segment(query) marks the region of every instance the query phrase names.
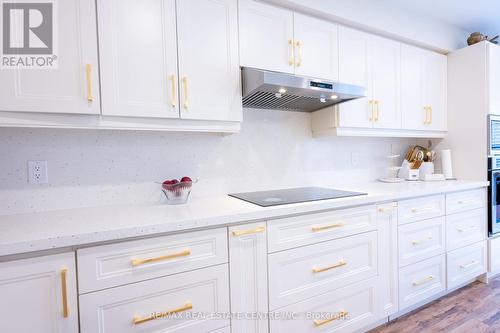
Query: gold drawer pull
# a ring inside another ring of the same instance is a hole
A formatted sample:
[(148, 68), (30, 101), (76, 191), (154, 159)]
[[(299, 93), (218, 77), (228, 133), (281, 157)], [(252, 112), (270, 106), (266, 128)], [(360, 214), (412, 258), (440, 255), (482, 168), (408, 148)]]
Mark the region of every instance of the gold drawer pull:
[(133, 323), (136, 325), (151, 321), (152, 320), (165, 318), (173, 314), (186, 311), (192, 309), (193, 307), (191, 302), (187, 302), (184, 306), (174, 309), (163, 312), (158, 313), (154, 313), (151, 315), (147, 317), (137, 317), (137, 316), (133, 318)]
[(421, 285), (428, 282), (432, 281), (435, 278), (431, 275), (429, 275), (429, 276), (419, 281), (416, 281), (411, 284), (414, 286), (416, 286)]
[(411, 242), (414, 246), (428, 241), (432, 240), (432, 236), (429, 236), (423, 239), (418, 240), (414, 240)]
[(131, 261), (131, 265), (133, 266), (137, 266), (149, 263), (167, 260), (179, 257), (187, 256), (191, 254), (191, 250), (188, 248), (180, 252), (166, 255), (152, 258), (140, 259), (132, 259)]
[(92, 94), (92, 65), (90, 64), (86, 64), (86, 70), (87, 88), (87, 101), (89, 102), (93, 102), (94, 100), (94, 98)]
[(61, 270), (61, 279), (62, 293), (63, 317), (66, 318), (69, 316), (69, 307), (68, 303), (67, 286), (67, 275), (68, 269), (65, 268)]
[(464, 232), (471, 231), (477, 229), (477, 227), (475, 226), (470, 226), (466, 228), (458, 228), (457, 231), (461, 233)]
[(342, 260), (330, 266), (322, 268), (313, 268), (312, 271), (314, 273), (318, 273), (341, 267), (347, 265), (347, 262), (344, 260)]
[(476, 265), (476, 261), (474, 260), (473, 259), (470, 263), (461, 265), (460, 266), (461, 269), (466, 269), (472, 267)]
[(322, 226), (313, 226), (312, 228), (312, 232), (317, 232), (329, 229), (342, 227), (346, 224), (342, 222), (339, 223)]
[(374, 120), (374, 104), (373, 106), (374, 101), (373, 100), (369, 100), (370, 111), (371, 111), (370, 113), (369, 122), (373, 122)]
[(391, 208), (387, 206), (378, 208), (378, 212), (382, 213), (394, 211), (392, 210), (398, 207), (398, 204), (397, 203), (393, 203)]
[(434, 207), (430, 206), (428, 207), (416, 208), (412, 208), (411, 211), (412, 213), (423, 212), (430, 211), (434, 210)]
[(330, 318), (322, 320), (314, 320), (313, 322), (315, 327), (318, 327), (329, 323), (336, 320), (347, 317), (349, 314), (350, 313), (344, 310), (342, 310), (339, 312), (334, 316)]
[(262, 226), (253, 229), (243, 230), (234, 231), (232, 232), (233, 236), (238, 237), (244, 235), (259, 233), (263, 232), (267, 229), (266, 228)]

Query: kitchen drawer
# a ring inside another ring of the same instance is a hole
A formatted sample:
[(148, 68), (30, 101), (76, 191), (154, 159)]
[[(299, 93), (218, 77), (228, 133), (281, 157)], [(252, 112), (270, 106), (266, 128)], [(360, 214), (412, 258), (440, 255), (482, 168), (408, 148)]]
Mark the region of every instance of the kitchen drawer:
[[(79, 296), (81, 333), (122, 333), (143, 332), (196, 333), (209, 332), (226, 327), (230, 324), (228, 319), (200, 317), (199, 314), (206, 315), (229, 312), (228, 265), (224, 264), (190, 272), (159, 278), (86, 294)], [(156, 320), (152, 315), (157, 313)]]
[(443, 216), (445, 215), (445, 195), (438, 195), (436, 196), (432, 196), (415, 199), (400, 201), (398, 204), (398, 218), (399, 224), (404, 224), (427, 219)]
[(408, 307), (425, 300), (439, 293), (443, 292), (446, 288), (446, 264), (445, 255), (443, 254), (400, 269), (399, 280), (400, 310)]
[(269, 267), (269, 301), (271, 310), (315, 296), (377, 275), (377, 231), (362, 234), (299, 248), (280, 252), (269, 255), (268, 263)]
[(446, 251), (445, 246), (445, 216), (409, 224), (399, 226), (398, 229), (399, 266), (401, 267), (438, 255), (442, 254)]
[(486, 195), (485, 190), (482, 188), (469, 191), (467, 191), (452, 193), (446, 195), (446, 213), (451, 214), (485, 207)]
[(268, 252), (274, 252), (284, 250), (351, 235), (376, 230), (376, 207), (372, 205), (349, 209), (339, 210), (298, 216), (274, 220), (268, 223)]
[(271, 333), (293, 333), (297, 332), (304, 333), (321, 332), (336, 333), (345, 333), (359, 331), (368, 325), (372, 324), (378, 319), (379, 307), (376, 295), (377, 282), (375, 278), (356, 283), (338, 290), (326, 293), (292, 305), (281, 309), (280, 312), (285, 314), (292, 313), (297, 317), (293, 319), (281, 318), (270, 321), (270, 329)]
[(487, 225), (486, 212), (484, 208), (481, 208), (473, 210), (446, 216), (446, 238), (447, 250), (453, 250), (486, 239)]
[(209, 266), (228, 262), (227, 228), (220, 228), (211, 230), (172, 235), (141, 240), (125, 242), (82, 249), (77, 251), (79, 293), (84, 293), (173, 274)]
[(486, 272), (487, 268), (486, 259), (487, 261), (486, 246), (486, 241), (483, 240), (477, 243), (447, 253), (447, 283), (448, 289), (456, 287)]

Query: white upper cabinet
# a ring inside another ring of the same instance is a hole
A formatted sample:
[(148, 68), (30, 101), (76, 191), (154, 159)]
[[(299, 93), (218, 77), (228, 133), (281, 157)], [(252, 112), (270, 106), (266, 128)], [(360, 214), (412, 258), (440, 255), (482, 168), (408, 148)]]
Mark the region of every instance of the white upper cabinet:
[(371, 103), (372, 87), (372, 80), (369, 69), (369, 35), (362, 32), (340, 26), (339, 29), (339, 80), (344, 83), (357, 85), (365, 87), (366, 98), (362, 98), (339, 105), (339, 125), (345, 127), (359, 127), (368, 128), (372, 126), (373, 112)]
[(493, 114), (500, 115), (500, 94), (497, 92), (500, 91), (500, 46), (490, 43), (486, 43), (487, 61), (487, 70), (486, 68), (488, 87), (488, 113)]
[(244, 67), (250, 67), (281, 72), (290, 73), (294, 73), (293, 41), (293, 13), (288, 10), (261, 3), (254, 0), (239, 0), (239, 35), (240, 57), (240, 65)]
[(2, 69), (0, 77), (0, 111), (22, 111), (29, 112), (62, 113), (100, 114), (99, 85), (95, 4), (93, 0), (66, 0), (57, 2), (55, 15), (57, 23), (54, 36), (58, 46), (54, 50), (57, 60), (57, 68), (51, 69)]
[(181, 0), (98, 0), (101, 71), (103, 97), (103, 115), (192, 119), (203, 120), (240, 121), (242, 109), (238, 52), (237, 0)]
[(400, 44), (396, 42), (344, 27), (339, 27), (339, 80), (343, 83), (355, 84), (365, 87), (367, 97), (345, 103), (339, 104), (339, 127), (373, 128), (399, 128), (401, 121), (399, 104), (400, 64)]
[(74, 253), (67, 253), (0, 263), (0, 317), (1, 332), (18, 333), (32, 332), (41, 333), (79, 333), (76, 284), (76, 270)]
[(422, 130), (446, 131), (447, 113), (447, 60), (446, 56), (430, 51), (424, 50), (413, 46), (403, 45), (401, 62), (402, 74), (401, 92), (403, 125), (403, 129)]
[(338, 80), (338, 28), (336, 24), (269, 5), (252, 0), (239, 0), (239, 15), (240, 65), (242, 66), (332, 80)]
[(98, 11), (102, 92), (102, 115), (174, 118), (179, 118), (177, 62), (176, 21), (175, 0), (97, 0)]
[(295, 74), (300, 75), (333, 80), (338, 80), (338, 26), (332, 23), (296, 13), (294, 14), (295, 64)]
[(179, 0), (177, 4), (178, 41), (181, 118), (186, 119), (234, 121), (240, 121), (242, 117), (242, 106), (238, 49), (238, 15), (237, 0)]
[(373, 126), (377, 128), (387, 128), (392, 129), (401, 127), (400, 90), (400, 60), (401, 44), (391, 40), (372, 36), (370, 40), (369, 61), (372, 80), (372, 100), (374, 112), (373, 121)]

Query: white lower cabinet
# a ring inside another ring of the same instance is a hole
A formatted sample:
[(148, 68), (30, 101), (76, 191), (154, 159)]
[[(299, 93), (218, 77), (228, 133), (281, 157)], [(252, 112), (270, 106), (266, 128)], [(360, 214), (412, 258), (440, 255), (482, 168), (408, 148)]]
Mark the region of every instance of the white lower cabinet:
[(78, 320), (77, 301), (75, 256), (73, 252), (61, 254), (0, 263), (0, 331), (11, 333), (25, 333), (29, 332), (44, 333), (78, 333)]
[(256, 223), (239, 226), (229, 227), (229, 252), (231, 301), (231, 312), (233, 316), (231, 320), (231, 329), (233, 333), (264, 333), (268, 332), (268, 320), (264, 317), (260, 318), (256, 316), (266, 315), (268, 311), (267, 250), (266, 223)]
[(207, 268), (113, 288), (80, 296), (80, 317), (81, 333), (99, 333), (155, 332), (196, 333), (209, 332), (229, 326), (229, 319), (223, 318), (211, 317), (212, 314), (224, 314), (229, 312), (229, 292), (228, 265), (224, 264)]
[(275, 314), (283, 317), (270, 321), (271, 333), (285, 333), (298, 332), (302, 333), (315, 332), (329, 332), (327, 333), (339, 332), (344, 333), (359, 330), (373, 323), (378, 319), (378, 306), (376, 296), (378, 283), (377, 278), (372, 278), (358, 283), (352, 284), (347, 287), (337, 290), (321, 294), (321, 295), (294, 304), (275, 311)]
[(451, 289), (469, 281), (486, 272), (487, 268), (486, 257), (486, 241), (480, 241), (478, 243), (464, 247), (460, 249), (452, 251), (447, 254), (447, 275), (448, 289)]
[(400, 308), (405, 308), (418, 303), (446, 290), (446, 259), (444, 254), (401, 268), (399, 274), (399, 289), (400, 301), (399, 299)]
[(485, 226), (486, 216), (486, 211), (484, 208), (480, 208), (466, 212), (451, 215), (446, 217), (446, 242), (447, 250), (454, 250), (486, 239), (486, 230)]

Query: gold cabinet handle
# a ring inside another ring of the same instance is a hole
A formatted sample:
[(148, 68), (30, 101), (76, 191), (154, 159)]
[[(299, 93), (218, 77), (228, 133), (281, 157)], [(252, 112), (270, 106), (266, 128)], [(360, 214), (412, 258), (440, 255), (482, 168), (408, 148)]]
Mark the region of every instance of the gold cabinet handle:
[(423, 284), (431, 281), (435, 278), (431, 275), (429, 275), (429, 276), (423, 279), (418, 281), (415, 281), (411, 284), (414, 286), (422, 285)]
[(187, 76), (185, 76), (182, 78), (184, 89), (184, 100), (183, 105), (184, 109), (188, 109), (189, 105), (188, 92), (188, 80)]
[(373, 100), (369, 100), (370, 114), (369, 121), (372, 122), (373, 122), (374, 118), (374, 102)]
[(346, 225), (342, 222), (339, 223), (322, 226), (314, 226), (311, 228), (312, 232), (317, 232), (329, 229), (342, 227), (342, 226)]
[(295, 45), (297, 46), (298, 52), (298, 59), (295, 66), (300, 67), (302, 63), (302, 42), (300, 41), (296, 41)]
[(266, 228), (262, 226), (253, 229), (243, 230), (234, 231), (232, 232), (233, 236), (238, 237), (244, 235), (259, 233), (263, 232), (267, 229)]
[(426, 125), (430, 124), (429, 119), (429, 108), (428, 106), (424, 106), (425, 117), (424, 124)]
[(418, 240), (414, 240), (411, 242), (413, 246), (415, 246), (422, 243), (432, 240), (432, 236), (428, 236), (428, 237)]
[(191, 254), (191, 250), (188, 248), (180, 252), (166, 255), (157, 257), (142, 259), (133, 259), (131, 260), (131, 264), (133, 267), (149, 263), (167, 260), (185, 256), (189, 256)]
[(474, 260), (473, 259), (470, 263), (466, 264), (464, 264), (460, 265), (461, 270), (462, 269), (466, 269), (472, 267), (476, 265), (476, 261)]
[(344, 310), (340, 310), (336, 315), (331, 318), (326, 319), (322, 320), (314, 320), (313, 323), (315, 327), (318, 327), (326, 324), (339, 319), (347, 317), (349, 314), (350, 313)]
[(430, 106), (428, 107), (429, 113), (429, 124), (432, 124), (433, 118), (432, 120), (433, 113), (432, 106)]
[(166, 311), (157, 313), (154, 313), (149, 316), (145, 317), (140, 317), (136, 316), (132, 319), (135, 326), (136, 325), (151, 321), (157, 319), (163, 319), (173, 314), (183, 312), (189, 310), (193, 308), (193, 306), (191, 302), (187, 302), (181, 307)]
[(177, 103), (176, 92), (176, 77), (175, 75), (171, 75), (170, 77), (171, 85), (171, 95), (172, 93), (171, 101), (171, 105), (172, 107), (176, 107)]
[(68, 269), (64, 268), (65, 269), (62, 269), (60, 273), (61, 277), (62, 297), (63, 315), (64, 318), (67, 318), (69, 315), (68, 294), (67, 296), (67, 275)]
[(313, 268), (312, 271), (314, 273), (318, 273), (341, 267), (347, 265), (347, 261), (343, 260), (340, 260), (340, 261), (330, 266), (325, 267), (321, 268)]
[(289, 65), (292, 66), (295, 64), (295, 48), (294, 46), (295, 44), (293, 39), (290, 39), (288, 42), (288, 43), (290, 47), (291, 52), (291, 56), (289, 60)]
[(375, 114), (374, 118), (374, 122), (378, 122), (379, 121), (380, 111), (379, 101), (377, 100), (374, 101)]
[(92, 65), (90, 64), (86, 64), (86, 72), (87, 90), (87, 101), (89, 102), (93, 102), (94, 100), (94, 98), (92, 94)]

